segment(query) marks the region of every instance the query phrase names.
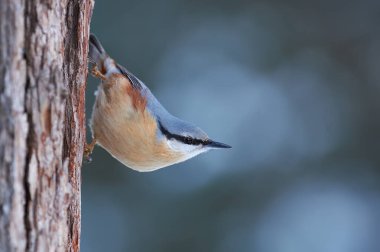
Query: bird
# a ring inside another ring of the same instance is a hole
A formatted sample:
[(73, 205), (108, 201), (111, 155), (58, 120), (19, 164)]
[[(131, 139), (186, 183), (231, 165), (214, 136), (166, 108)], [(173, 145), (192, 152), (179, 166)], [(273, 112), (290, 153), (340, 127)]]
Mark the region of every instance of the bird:
[(90, 127), (92, 134), (92, 141), (84, 147), (84, 156), (89, 159), (95, 145), (99, 145), (127, 167), (140, 172), (152, 171), (185, 161), (209, 150), (216, 149), (231, 148), (231, 146), (210, 139), (205, 132), (193, 124), (180, 119), (174, 116), (166, 110), (143, 82), (109, 56), (98, 39), (94, 34), (90, 34), (89, 43), (89, 54), (90, 71), (93, 76), (100, 79), (101, 83), (98, 87), (90, 121)]

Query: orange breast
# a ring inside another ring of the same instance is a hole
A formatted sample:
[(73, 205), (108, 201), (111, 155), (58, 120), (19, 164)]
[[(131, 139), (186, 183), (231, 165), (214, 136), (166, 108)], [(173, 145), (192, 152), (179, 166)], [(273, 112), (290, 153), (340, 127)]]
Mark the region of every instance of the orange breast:
[(91, 122), (91, 126), (93, 137), (97, 139), (98, 144), (105, 148), (110, 154), (129, 167), (141, 171), (148, 171), (160, 168), (177, 162), (183, 157), (181, 153), (172, 151), (163, 140), (157, 140), (157, 123), (146, 107), (147, 102), (145, 97), (141, 96), (140, 91), (133, 88), (131, 84), (127, 78), (120, 74), (113, 74), (99, 86), (98, 92), (94, 106)]

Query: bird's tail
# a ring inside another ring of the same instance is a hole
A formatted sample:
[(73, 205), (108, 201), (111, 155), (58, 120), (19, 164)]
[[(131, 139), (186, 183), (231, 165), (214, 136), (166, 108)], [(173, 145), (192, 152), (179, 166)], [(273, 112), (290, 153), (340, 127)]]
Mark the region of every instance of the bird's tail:
[(93, 64), (95, 64), (102, 73), (103, 73), (105, 69), (104, 66), (104, 62), (108, 57), (108, 55), (99, 41), (94, 34), (90, 34), (89, 45), (89, 61)]

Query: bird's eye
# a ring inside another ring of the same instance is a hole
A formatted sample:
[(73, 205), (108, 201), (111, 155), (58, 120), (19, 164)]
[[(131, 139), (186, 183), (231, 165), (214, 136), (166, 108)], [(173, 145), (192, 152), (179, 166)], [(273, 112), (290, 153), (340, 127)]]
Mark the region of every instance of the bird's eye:
[(186, 137), (186, 143), (188, 144), (192, 144), (193, 143), (193, 139), (190, 137)]
[(199, 145), (204, 143), (204, 141), (190, 137), (191, 136), (187, 136), (185, 137), (181, 137), (181, 141), (186, 144), (191, 145)]

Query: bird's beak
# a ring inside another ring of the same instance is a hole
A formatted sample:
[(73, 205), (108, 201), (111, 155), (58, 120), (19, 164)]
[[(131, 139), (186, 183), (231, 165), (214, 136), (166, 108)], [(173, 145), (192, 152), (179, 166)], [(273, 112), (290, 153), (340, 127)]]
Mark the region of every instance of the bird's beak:
[(217, 141), (210, 140), (210, 142), (205, 146), (212, 148), (230, 148), (232, 147), (228, 145), (220, 142), (215, 142)]

